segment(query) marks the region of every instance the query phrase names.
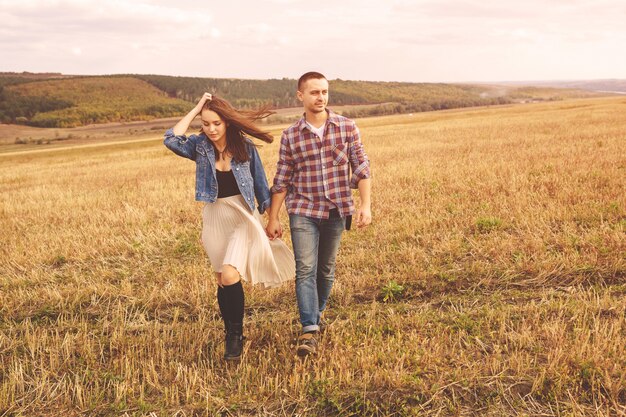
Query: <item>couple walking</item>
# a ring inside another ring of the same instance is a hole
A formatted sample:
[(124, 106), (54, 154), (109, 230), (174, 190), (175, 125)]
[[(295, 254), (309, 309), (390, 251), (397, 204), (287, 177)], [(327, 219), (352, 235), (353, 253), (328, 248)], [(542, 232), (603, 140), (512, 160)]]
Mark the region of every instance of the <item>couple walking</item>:
[[(297, 97), (304, 107), (304, 116), (282, 133), (276, 173), (271, 190), (255, 144), (249, 136), (271, 144), (273, 137), (260, 129), (253, 123), (273, 113), (266, 108), (255, 111), (238, 111), (223, 99), (205, 93), (196, 106), (165, 134), (164, 144), (173, 152), (196, 162), (196, 200), (205, 202), (203, 213), (202, 242), (216, 275), (218, 305), (225, 324), (225, 360), (239, 360), (243, 346), (244, 293), (241, 279), (270, 288), (296, 277), (296, 295), (302, 329), (297, 345), (297, 355), (304, 356), (315, 352), (321, 317), (334, 281), (335, 260), (343, 230), (348, 229), (355, 209), (351, 189), (359, 188), (360, 206), (354, 217), (357, 227), (367, 226), (371, 221), (370, 198), (370, 168), (355, 122), (327, 109), (329, 85), (327, 80), (321, 73), (309, 72), (298, 79)], [(293, 254), (281, 239), (283, 232), (278, 215), (284, 202), (289, 216)], [(201, 116), (202, 126), (200, 134), (184, 135), (197, 114)], [(269, 219), (264, 229), (261, 214), (267, 211)]]

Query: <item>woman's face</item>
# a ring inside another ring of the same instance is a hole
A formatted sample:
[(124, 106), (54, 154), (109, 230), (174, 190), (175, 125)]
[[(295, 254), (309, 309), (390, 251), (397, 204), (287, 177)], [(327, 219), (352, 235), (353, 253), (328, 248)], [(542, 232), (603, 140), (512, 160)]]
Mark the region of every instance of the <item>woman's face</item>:
[(226, 143), (226, 131), (227, 125), (225, 121), (215, 112), (211, 110), (203, 110), (201, 114), (202, 126), (202, 130), (209, 139), (214, 143), (222, 145)]

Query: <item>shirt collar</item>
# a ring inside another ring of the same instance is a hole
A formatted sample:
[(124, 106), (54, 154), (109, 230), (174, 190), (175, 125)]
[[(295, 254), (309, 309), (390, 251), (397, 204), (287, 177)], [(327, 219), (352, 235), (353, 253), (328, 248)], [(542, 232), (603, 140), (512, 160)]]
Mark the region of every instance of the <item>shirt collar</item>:
[[(334, 112), (326, 107), (326, 111), (328, 114), (327, 123), (331, 123), (337, 126), (341, 125), (340, 124), (339, 116)], [(302, 132), (303, 129), (308, 127), (306, 120), (306, 113), (303, 113), (298, 125), (298, 130)]]

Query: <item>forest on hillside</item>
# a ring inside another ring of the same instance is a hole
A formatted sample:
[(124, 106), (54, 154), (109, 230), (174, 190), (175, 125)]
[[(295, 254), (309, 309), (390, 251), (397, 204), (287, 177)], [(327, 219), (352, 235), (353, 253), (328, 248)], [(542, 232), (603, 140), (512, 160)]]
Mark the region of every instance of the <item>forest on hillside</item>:
[[(386, 104), (377, 109), (369, 109), (368, 111), (388, 114), (406, 111), (424, 111), (473, 106), (500, 104), (511, 102), (504, 96), (494, 96), (489, 93), (490, 88), (486, 86), (460, 85), (433, 83), (380, 82), (364, 81), (347, 81), (338, 79), (331, 80), (332, 86), (330, 98), (333, 105)], [(268, 104), (276, 108), (298, 107), (300, 104), (295, 96), (298, 81), (291, 79), (249, 80), (188, 77), (177, 77), (154, 75), (134, 75), (164, 91), (171, 97), (193, 102), (206, 91), (223, 97), (239, 108), (250, 108)]]
[(169, 98), (166, 94), (149, 84), (134, 77), (75, 77), (77, 78), (54, 79), (20, 82), (13, 80), (11, 84), (0, 85), (0, 122), (5, 123), (15, 123), (41, 127), (73, 127), (91, 124), (126, 121), (146, 120), (180, 115), (188, 110), (189, 104), (182, 100)]
[[(73, 127), (90, 124), (133, 121), (184, 115), (193, 103), (206, 91), (225, 98), (238, 108), (247, 109), (268, 105), (275, 109), (301, 106), (295, 96), (297, 80), (284, 78), (264, 80), (230, 79), (133, 74), (102, 76), (69, 76), (60, 74), (0, 73), (0, 122), (22, 124), (40, 127)], [(439, 110), (467, 107), (504, 104), (524, 100), (557, 100), (567, 97), (577, 97), (591, 94), (580, 90), (563, 90), (551, 88), (531, 89), (520, 87), (456, 84), (356, 81), (331, 80), (330, 106), (355, 105), (370, 105), (347, 109), (342, 113), (349, 117), (358, 117)]]

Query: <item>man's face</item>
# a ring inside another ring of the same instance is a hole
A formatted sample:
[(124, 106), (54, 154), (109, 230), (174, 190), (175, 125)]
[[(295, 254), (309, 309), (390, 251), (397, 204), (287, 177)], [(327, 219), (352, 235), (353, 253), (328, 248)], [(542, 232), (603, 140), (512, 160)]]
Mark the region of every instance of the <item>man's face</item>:
[(305, 111), (312, 113), (319, 113), (324, 112), (328, 103), (329, 93), (328, 94), (329, 85), (327, 79), (308, 79), (302, 86), (301, 91), (297, 91), (297, 97), (303, 104)]

